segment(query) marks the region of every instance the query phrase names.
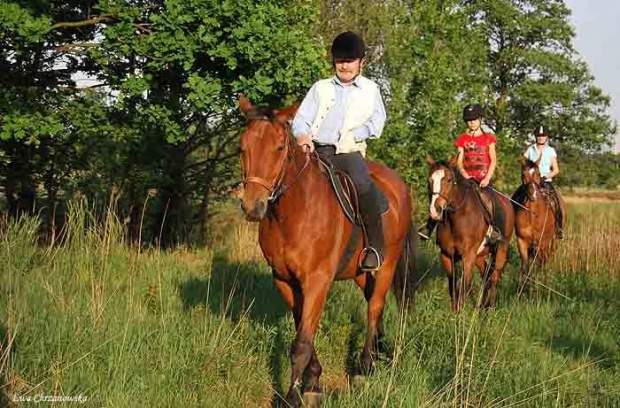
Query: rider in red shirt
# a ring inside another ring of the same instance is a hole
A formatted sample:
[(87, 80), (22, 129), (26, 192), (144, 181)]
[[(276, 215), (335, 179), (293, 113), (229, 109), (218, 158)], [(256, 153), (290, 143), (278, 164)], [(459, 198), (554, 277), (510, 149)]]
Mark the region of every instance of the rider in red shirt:
[[(457, 138), (455, 145), (458, 150), (458, 156), (457, 165), (459, 172), (465, 179), (477, 182), (482, 189), (486, 190), (489, 185), (494, 173), (496, 166), (496, 138), (493, 134), (485, 133), (482, 129), (483, 108), (480, 104), (466, 105), (463, 114), (463, 120), (467, 123), (468, 130)], [(426, 225), (421, 228), (418, 233), (422, 240), (428, 240), (437, 222), (429, 218)], [(491, 243), (495, 243), (501, 240), (501, 235), (495, 225), (491, 225), (493, 230), (488, 239)]]

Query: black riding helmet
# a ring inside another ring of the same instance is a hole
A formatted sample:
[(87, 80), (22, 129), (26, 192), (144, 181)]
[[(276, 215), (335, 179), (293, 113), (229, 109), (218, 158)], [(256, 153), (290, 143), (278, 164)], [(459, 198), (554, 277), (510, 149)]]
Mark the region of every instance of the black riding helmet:
[(360, 59), (364, 58), (366, 48), (363, 39), (358, 35), (350, 31), (348, 31), (340, 34), (334, 39), (331, 48), (332, 58), (347, 59), (354, 60), (359, 58)]
[(463, 111), (463, 120), (466, 122), (471, 120), (475, 120), (483, 117), (483, 109), (481, 105), (479, 104), (470, 104), (466, 106), (465, 107)]
[(548, 138), (548, 133), (547, 128), (546, 130), (542, 124), (538, 126), (537, 126), (534, 131), (533, 134), (535, 137), (540, 136), (547, 136)]

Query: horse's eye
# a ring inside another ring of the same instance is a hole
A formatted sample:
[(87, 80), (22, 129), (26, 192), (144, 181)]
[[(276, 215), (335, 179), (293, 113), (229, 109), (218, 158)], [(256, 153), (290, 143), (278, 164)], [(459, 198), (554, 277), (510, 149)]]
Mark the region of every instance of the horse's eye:
[(279, 151), (283, 151), (285, 147), (284, 145), (280, 146), (276, 149)]

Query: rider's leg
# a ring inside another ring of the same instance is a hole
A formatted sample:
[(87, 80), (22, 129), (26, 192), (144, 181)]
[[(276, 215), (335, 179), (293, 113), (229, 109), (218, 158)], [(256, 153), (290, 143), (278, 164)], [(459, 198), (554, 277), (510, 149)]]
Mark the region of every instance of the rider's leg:
[(488, 200), (482, 199), (483, 202), (490, 216), (490, 221), (491, 231), (486, 238), (490, 245), (494, 245), (504, 240), (501, 227), (499, 226), (504, 225), (505, 220), (505, 216), (501, 207), (498, 202), (494, 192), (489, 186), (482, 189)]
[(361, 216), (368, 237), (367, 248), (362, 264), (362, 270), (373, 271), (380, 268), (383, 258), (384, 242), (381, 213), (381, 197), (380, 192), (371, 179), (366, 162), (359, 152), (351, 153), (340, 154), (330, 157), (330, 162), (337, 168), (347, 173), (352, 180), (356, 188), (359, 198)]
[(418, 230), (418, 234), (420, 238), (424, 241), (429, 240), (432, 233), (437, 223), (437, 221), (436, 221), (430, 217), (428, 217), (428, 218), (425, 225), (424, 225)]
[(563, 221), (565, 217), (564, 209), (560, 198), (556, 190), (551, 182), (547, 181), (545, 183), (545, 187), (549, 190), (552, 200), (555, 218), (556, 234), (556, 238), (563, 241), (564, 237), (563, 229), (564, 225)]

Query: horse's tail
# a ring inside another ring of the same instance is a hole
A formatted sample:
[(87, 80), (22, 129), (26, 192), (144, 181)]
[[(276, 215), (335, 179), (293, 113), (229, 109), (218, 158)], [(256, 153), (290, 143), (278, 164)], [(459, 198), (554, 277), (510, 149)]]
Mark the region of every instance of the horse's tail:
[(414, 224), (408, 232), (404, 243), (404, 247), (400, 258), (397, 264), (392, 286), (400, 311), (405, 310), (413, 306), (413, 299), (416, 287), (419, 282), (416, 281), (417, 277), (418, 237)]

